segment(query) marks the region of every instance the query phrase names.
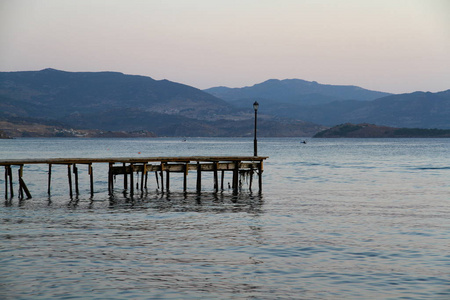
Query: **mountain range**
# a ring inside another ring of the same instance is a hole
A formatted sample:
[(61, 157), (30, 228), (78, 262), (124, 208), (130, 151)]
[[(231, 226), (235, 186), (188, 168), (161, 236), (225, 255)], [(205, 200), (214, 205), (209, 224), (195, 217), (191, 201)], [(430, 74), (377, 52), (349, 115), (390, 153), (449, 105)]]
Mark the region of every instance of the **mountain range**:
[(350, 86), (325, 85), (298, 79), (277, 80), (272, 79), (250, 87), (238, 88), (217, 87), (201, 91), (193, 87), (167, 80), (156, 80), (145, 76), (127, 75), (116, 72), (68, 72), (52, 69), (45, 69), (40, 71), (0, 72), (0, 122), (33, 126), (54, 126), (60, 128), (91, 129), (107, 131), (152, 132), (158, 136), (252, 136), (254, 115), (252, 104), (255, 100), (261, 104), (258, 113), (258, 136), (311, 136), (327, 127), (346, 122), (375, 124), (400, 127), (450, 128), (450, 90), (438, 93), (425, 93), (421, 92), (397, 95)]
[(272, 79), (250, 87), (236, 88), (217, 87), (205, 90), (215, 96), (228, 101), (238, 107), (248, 107), (256, 98), (261, 104), (261, 112), (277, 117), (297, 119), (329, 126), (346, 123), (370, 123), (394, 127), (439, 128), (443, 129), (450, 128), (450, 90), (436, 93), (424, 92), (417, 92), (397, 95), (381, 92), (368, 90), (354, 86), (345, 86), (323, 85), (316, 82), (310, 82), (298, 79), (276, 80)]

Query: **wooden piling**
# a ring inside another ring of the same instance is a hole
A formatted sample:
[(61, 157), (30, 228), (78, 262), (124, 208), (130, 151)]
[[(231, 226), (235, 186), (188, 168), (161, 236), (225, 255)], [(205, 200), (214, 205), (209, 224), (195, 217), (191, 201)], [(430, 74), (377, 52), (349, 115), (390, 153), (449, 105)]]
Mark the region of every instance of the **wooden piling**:
[(238, 191), (239, 172), (239, 161), (234, 161), (235, 165), (233, 172), (233, 176), (232, 183), (233, 193), (235, 193), (235, 195)]
[(11, 198), (14, 197), (13, 185), (13, 181), (12, 172), (11, 166), (8, 167), (8, 172), (9, 182), (10, 190)]
[(133, 170), (134, 166), (131, 162), (130, 167), (130, 195), (134, 195), (134, 171), (133, 173), (134, 169)]
[(5, 181), (4, 179), (5, 183), (5, 199), (8, 199), (8, 166), (5, 166)]
[(78, 176), (78, 169), (75, 163), (73, 166), (73, 170), (75, 182), (75, 191), (77, 197), (79, 194)]
[(218, 162), (214, 162), (213, 164), (214, 164), (213, 168), (214, 180), (214, 190), (217, 194), (218, 190)]
[(147, 166), (147, 164), (144, 164), (145, 174), (145, 189), (147, 190), (148, 175)]
[(90, 177), (90, 192), (92, 198), (94, 195), (94, 185), (93, 174), (93, 170), (92, 163), (89, 163), (88, 166), (88, 173)]
[(22, 177), (23, 177), (23, 165), (20, 165), (20, 167), (18, 171), (19, 183), (19, 199), (23, 199), (24, 197), (24, 191), (28, 199), (30, 199), (32, 198), (31, 194), (24, 181)]
[(22, 191), (24, 191), (27, 197), (27, 199), (31, 199), (32, 198), (31, 194), (24, 181), (22, 178), (20, 178), (19, 183), (21, 185), (22, 189)]
[(187, 190), (187, 182), (188, 168), (188, 164), (187, 162), (184, 166), (183, 179), (183, 191), (186, 192)]
[(109, 164), (108, 181), (108, 189), (109, 195), (113, 195), (113, 188), (114, 190), (113, 181), (113, 170), (112, 172), (113, 163), (110, 162)]
[(258, 173), (259, 177), (258, 175), (259, 183), (259, 191), (261, 194), (262, 190), (262, 178), (263, 166), (263, 162), (262, 160), (258, 166)]
[(224, 189), (224, 176), (225, 172), (223, 169), (221, 172), (221, 191), (225, 190)]
[(124, 190), (127, 190), (128, 188), (128, 179), (127, 181), (128, 175), (126, 170), (126, 165), (124, 162), (123, 165), (124, 172), (123, 173), (124, 177), (123, 181), (124, 185)]
[(48, 166), (48, 191), (47, 189), (48, 195), (50, 195), (51, 191), (51, 181), (52, 169), (52, 165), (51, 162)]
[(69, 189), (69, 193), (71, 199), (73, 197), (72, 184), (71, 168), (71, 164), (69, 164), (67, 165), (68, 169), (68, 175)]
[(18, 195), (19, 199), (23, 199), (23, 189), (21, 184), (20, 183), (22, 175), (22, 170), (23, 166), (21, 165), (18, 170), (18, 174), (19, 186), (19, 190)]
[(142, 193), (144, 188), (144, 183), (146, 171), (146, 164), (144, 163), (142, 167), (141, 178), (141, 184), (140, 189)]
[(161, 168), (160, 172), (161, 182), (161, 191), (164, 192), (164, 177), (163, 173), (164, 169), (164, 165), (165, 164), (161, 163), (160, 168)]
[(158, 173), (156, 170), (155, 172), (156, 181), (157, 185), (157, 189), (159, 189), (159, 178)]
[(196, 189), (199, 194), (201, 191), (201, 166), (200, 162), (197, 162), (197, 182)]
[(170, 175), (169, 168), (165, 168), (166, 170), (166, 188), (167, 192), (169, 192), (170, 186)]
[(249, 190), (252, 191), (253, 175), (253, 167), (251, 167), (249, 173), (250, 178), (249, 181)]

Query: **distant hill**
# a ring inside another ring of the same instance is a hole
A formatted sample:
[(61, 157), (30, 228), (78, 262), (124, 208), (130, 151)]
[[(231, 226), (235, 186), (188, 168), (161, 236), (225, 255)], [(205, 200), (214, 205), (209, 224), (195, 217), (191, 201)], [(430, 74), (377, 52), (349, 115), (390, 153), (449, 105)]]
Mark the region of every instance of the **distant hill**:
[(368, 90), (355, 86), (332, 85), (320, 84), (314, 81), (312, 82), (299, 79), (287, 79), (283, 80), (271, 79), (264, 82), (248, 87), (239, 88), (215, 87), (203, 90), (213, 95), (230, 102), (237, 106), (246, 106), (251, 105), (252, 101), (257, 100), (265, 105), (266, 107), (279, 104), (312, 105), (322, 104), (340, 100), (353, 100), (368, 101), (389, 95), (389, 93)]
[(303, 120), (331, 126), (348, 122), (356, 124), (361, 123), (368, 123), (396, 127), (419, 128), (433, 128), (450, 129), (450, 90), (436, 93), (424, 92), (417, 92), (406, 94), (393, 95), (367, 102), (361, 101), (337, 101), (326, 104), (314, 106), (290, 107), (288, 111), (284, 111), (280, 108), (277, 112), (284, 117), (296, 117)]
[(434, 138), (439, 137), (446, 138), (450, 138), (450, 130), (434, 129), (403, 128), (398, 128), (383, 126), (378, 126), (371, 124), (357, 124), (346, 123), (321, 131), (314, 135), (314, 138)]
[[(393, 127), (450, 129), (450, 90), (438, 93), (417, 92), (409, 94), (393, 95), (364, 89), (354, 86), (337, 86), (320, 84), (297, 79), (283, 80), (271, 80), (242, 89), (214, 88), (203, 91), (186, 85), (165, 80), (155, 80), (149, 77), (123, 74), (116, 72), (68, 72), (51, 69), (46, 69), (39, 71), (13, 72), (0, 72), (0, 120), (5, 127), (0, 129), (6, 136), (51, 136), (69, 133), (94, 130), (93, 135), (103, 132), (122, 132), (116, 135), (140, 136), (142, 132), (147, 136), (252, 136), (254, 112), (251, 104), (256, 100), (261, 104), (258, 113), (258, 136), (311, 136), (327, 127), (345, 123), (368, 123)], [(14, 126), (21, 127), (15, 131)]]
[[(5, 128), (0, 128), (6, 134), (13, 136), (54, 136), (55, 132), (72, 133), (82, 136), (88, 130), (123, 132), (133, 136), (137, 132), (147, 132), (146, 136), (156, 135), (161, 136), (250, 136), (253, 132), (253, 110), (251, 105), (245, 109), (237, 108), (225, 101), (193, 87), (165, 80), (155, 80), (149, 77), (130, 75), (114, 72), (68, 72), (51, 69), (45, 69), (40, 71), (12, 72), (0, 72), (0, 120)], [(268, 136), (311, 135), (325, 127), (311, 123), (259, 114), (259, 136)]]
[(296, 79), (276, 80), (272, 79), (249, 87), (239, 88), (215, 87), (205, 91), (225, 100), (238, 107), (243, 106), (248, 107), (255, 101), (259, 101), (261, 113), (280, 118), (288, 118), (310, 122), (327, 126), (333, 126), (344, 123), (369, 123), (397, 127), (420, 128), (450, 128), (450, 90), (436, 93), (424, 92), (418, 92), (394, 95), (382, 92), (372, 91), (354, 86), (343, 86), (327, 85)]
[(175, 114), (198, 118), (206, 118), (212, 115), (229, 113), (232, 109), (230, 104), (220, 99), (193, 87), (165, 80), (155, 80), (149, 77), (130, 75), (114, 72), (67, 72), (51, 69), (45, 69), (40, 71), (14, 72), (0, 72), (0, 95), (26, 105), (22, 105), (22, 113), (35, 117), (60, 118), (67, 114), (76, 113), (91, 113), (100, 112), (106, 109), (116, 109), (131, 108), (167, 114)]

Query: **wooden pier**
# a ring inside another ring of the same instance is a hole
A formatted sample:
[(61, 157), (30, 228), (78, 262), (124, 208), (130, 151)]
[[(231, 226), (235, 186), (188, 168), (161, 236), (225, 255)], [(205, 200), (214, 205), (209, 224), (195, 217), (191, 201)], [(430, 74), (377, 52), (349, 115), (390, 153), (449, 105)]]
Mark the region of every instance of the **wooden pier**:
[[(225, 172), (232, 172), (232, 183), (230, 187), (236, 195), (242, 186), (241, 177), (248, 177), (250, 192), (252, 188), (254, 173), (258, 175), (258, 191), (262, 192), (263, 161), (269, 157), (253, 156), (194, 156), (182, 157), (103, 158), (65, 158), (43, 159), (0, 160), (0, 166), (4, 166), (5, 172), (4, 178), (5, 194), (5, 200), (14, 197), (13, 176), (12, 166), (18, 166), (18, 178), (17, 182), (19, 186), (18, 195), (19, 199), (28, 198), (32, 196), (23, 178), (24, 166), (33, 164), (48, 165), (48, 184), (47, 189), (49, 196), (51, 192), (52, 172), (52, 165), (66, 165), (69, 189), (69, 195), (72, 199), (74, 194), (79, 195), (78, 165), (87, 165), (90, 182), (90, 196), (94, 196), (94, 164), (108, 164), (108, 191), (110, 195), (114, 194), (114, 186), (116, 175), (123, 176), (123, 189), (128, 190), (131, 196), (138, 190), (143, 191), (148, 188), (148, 173), (154, 173), (157, 188), (162, 191), (170, 191), (170, 173), (183, 173), (183, 191), (187, 192), (187, 177), (191, 170), (196, 173), (196, 192), (202, 192), (202, 172), (213, 172), (213, 186), (214, 192), (223, 191)], [(134, 182), (136, 173), (139, 178), (138, 182)]]

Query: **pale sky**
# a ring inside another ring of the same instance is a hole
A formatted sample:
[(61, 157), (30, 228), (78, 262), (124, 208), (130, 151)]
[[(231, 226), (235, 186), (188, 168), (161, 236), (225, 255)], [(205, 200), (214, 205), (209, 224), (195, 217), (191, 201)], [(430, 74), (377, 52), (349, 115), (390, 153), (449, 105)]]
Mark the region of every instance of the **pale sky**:
[(270, 79), (297, 78), (327, 84), (355, 85), (374, 90), (396, 93), (419, 91), (440, 91), (450, 89), (450, 0), (214, 0), (0, 0), (0, 71), (23, 71), (53, 68), (68, 71), (115, 71), (130, 74), (149, 76), (157, 80), (166, 79), (203, 89), (215, 86), (241, 87), (248, 86)]

